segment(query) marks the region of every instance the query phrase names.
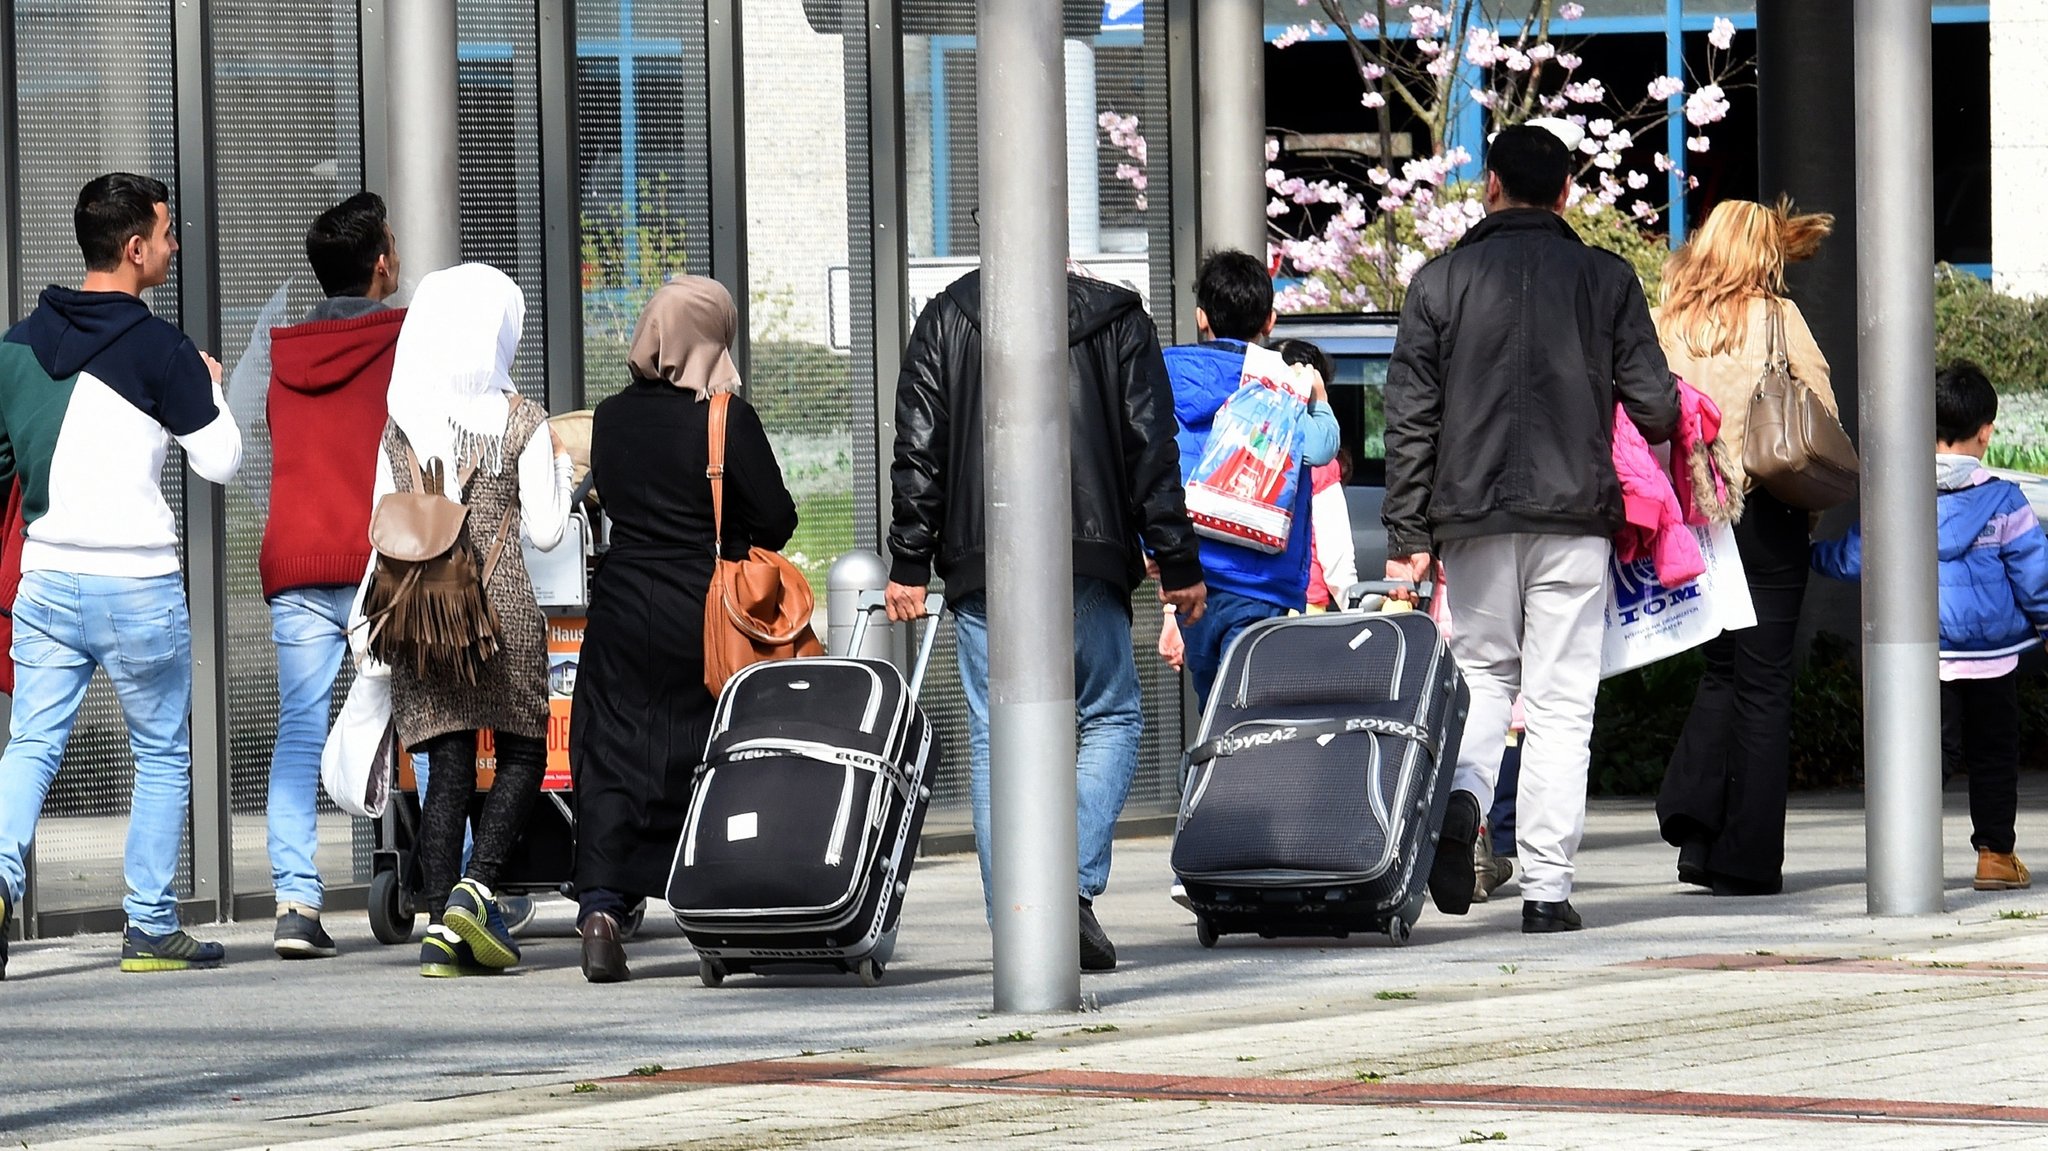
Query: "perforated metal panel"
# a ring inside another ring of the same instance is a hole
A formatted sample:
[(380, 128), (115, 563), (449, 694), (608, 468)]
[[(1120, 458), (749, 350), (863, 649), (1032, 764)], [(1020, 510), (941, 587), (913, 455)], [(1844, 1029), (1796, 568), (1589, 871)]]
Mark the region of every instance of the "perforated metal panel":
[[(1094, 223), (1073, 228), (1073, 255), (1105, 277), (1146, 289), (1153, 317), (1161, 331), (1172, 332), (1169, 157), (1166, 97), (1165, 4), (1147, 4), (1141, 23), (1068, 42), (1069, 150), (1081, 158), (1069, 171), (1094, 170), (1094, 196), (1080, 192), (1077, 220), (1094, 207)], [(980, 249), (974, 210), (979, 200), (976, 40), (961, 27), (952, 34), (905, 36), (905, 137), (912, 295), (921, 300), (970, 268)], [(1181, 683), (1156, 655), (1160, 622), (1156, 586), (1148, 583), (1134, 593), (1133, 645), (1146, 705), (1139, 771), (1125, 810), (1127, 815), (1168, 811), (1174, 807), (1181, 734)], [(928, 710), (947, 745), (935, 795), (934, 823), (965, 824), (968, 799), (966, 712), (950, 628), (945, 631), (925, 695)], [(909, 29), (953, 29), (961, 10), (947, 0), (904, 0), (904, 20)], [(1118, 143), (1100, 120), (1105, 114), (1116, 115)], [(1134, 155), (1127, 128), (1143, 138), (1143, 156)]]
[(513, 0), (457, 0), (460, 101), (460, 181), (463, 260), (490, 263), (514, 279), (525, 293), (525, 327), (512, 376), (523, 395), (545, 404), (544, 290), (538, 64), (534, 5)]
[(708, 273), (710, 266), (710, 175), (705, 23), (702, 0), (633, 0), (631, 26), (622, 31), (619, 1), (587, 2), (578, 4), (578, 140), (580, 169), (585, 341), (585, 404), (590, 406), (621, 389), (627, 381), (625, 356), (639, 313), (656, 287), (673, 275)]
[[(269, 373), (268, 328), (300, 322), (322, 294), (305, 257), (304, 234), (316, 215), (362, 187), (357, 16), (353, 7), (322, 0), (218, 0), (215, 9), (215, 152), (223, 344), (220, 357), (228, 369), (228, 400), (244, 433), (244, 464), (227, 498), (227, 662), (235, 890), (262, 893), (272, 886), (265, 827), (268, 779), (278, 715), (275, 652), (256, 565), (268, 507), (271, 456), (264, 412)], [(318, 865), (329, 884), (355, 878), (349, 821), (323, 798)]]
[[(40, 289), (51, 284), (77, 285), (84, 273), (71, 218), (78, 193), (87, 181), (108, 171), (123, 170), (160, 178), (176, 192), (171, 6), (168, 0), (19, 0), (14, 4), (18, 113), (17, 151), (21, 191), (19, 284), (25, 307), (33, 307)], [(96, 675), (79, 714), (61, 770), (49, 795), (36, 845), (37, 901), (43, 911), (115, 907), (126, 891), (121, 867), (133, 766), (124, 719), (104, 675)], [(164, 469), (163, 491), (182, 527), (183, 456), (174, 450)], [(147, 301), (167, 319), (178, 320), (178, 269), (174, 260), (170, 282), (148, 293)], [(190, 893), (189, 845), (177, 889)]]

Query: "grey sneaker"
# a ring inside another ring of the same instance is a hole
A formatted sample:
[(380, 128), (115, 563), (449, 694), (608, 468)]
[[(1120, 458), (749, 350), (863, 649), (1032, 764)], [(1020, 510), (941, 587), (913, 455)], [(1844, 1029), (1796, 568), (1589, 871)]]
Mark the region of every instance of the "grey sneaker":
[(309, 916), (296, 907), (289, 907), (276, 920), (273, 948), (282, 959), (332, 958), (338, 955), (338, 949), (329, 935), (325, 932), (316, 916)]
[(1474, 844), (1474, 902), (1487, 902), (1491, 892), (1512, 878), (1514, 870), (1513, 860), (1494, 855), (1485, 827), (1482, 826)]

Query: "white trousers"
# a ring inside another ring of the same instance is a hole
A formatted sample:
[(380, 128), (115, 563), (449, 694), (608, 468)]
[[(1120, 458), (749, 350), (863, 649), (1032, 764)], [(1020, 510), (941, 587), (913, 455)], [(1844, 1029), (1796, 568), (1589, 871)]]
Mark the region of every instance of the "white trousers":
[(1562, 901), (1571, 895), (1575, 854), (1583, 834), (1592, 727), (1602, 659), (1603, 623), (1611, 545), (1605, 538), (1528, 534), (1513, 534), (1443, 543), (1438, 554), (1449, 596), (1451, 649), (1470, 687), (1472, 704), (1462, 739), (1454, 786), (1477, 796), (1482, 813), (1491, 806), (1516, 695), (1523, 699), (1524, 729), (1515, 829), (1524, 900)]

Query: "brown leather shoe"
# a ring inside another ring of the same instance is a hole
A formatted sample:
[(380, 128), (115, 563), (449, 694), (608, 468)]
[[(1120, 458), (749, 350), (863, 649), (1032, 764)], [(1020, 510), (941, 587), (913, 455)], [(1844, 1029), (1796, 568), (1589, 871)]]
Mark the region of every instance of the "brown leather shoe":
[(595, 912), (584, 919), (579, 929), (582, 940), (581, 966), (586, 981), (593, 983), (614, 983), (628, 980), (629, 972), (623, 947), (620, 942), (618, 921), (608, 913)]
[(1974, 885), (1978, 891), (1991, 891), (2025, 889), (2031, 887), (2031, 878), (2029, 870), (2014, 853), (1998, 853), (1980, 847)]

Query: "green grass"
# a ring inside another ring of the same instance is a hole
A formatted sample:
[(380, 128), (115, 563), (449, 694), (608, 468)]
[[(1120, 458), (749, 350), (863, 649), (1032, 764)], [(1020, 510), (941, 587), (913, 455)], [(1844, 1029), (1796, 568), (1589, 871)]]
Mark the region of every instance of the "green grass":
[(822, 597), (826, 590), (825, 579), (834, 560), (855, 546), (854, 493), (849, 490), (815, 492), (798, 497), (799, 527), (782, 553), (804, 571), (816, 595)]
[(1996, 918), (2002, 920), (2032, 920), (2041, 918), (2045, 912), (2036, 910), (2006, 909), (1996, 912)]
[(1395, 991), (1383, 990), (1375, 993), (1375, 999), (1382, 1001), (1413, 1000), (1417, 998), (1417, 993), (1412, 991)]
[(666, 1070), (663, 1065), (656, 1063), (632, 1068), (630, 1075), (641, 1077), (649, 1077), (660, 1074)]

